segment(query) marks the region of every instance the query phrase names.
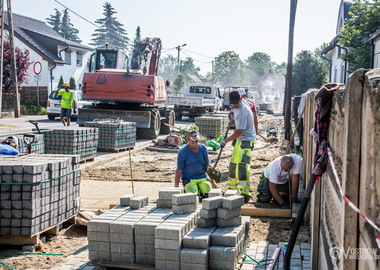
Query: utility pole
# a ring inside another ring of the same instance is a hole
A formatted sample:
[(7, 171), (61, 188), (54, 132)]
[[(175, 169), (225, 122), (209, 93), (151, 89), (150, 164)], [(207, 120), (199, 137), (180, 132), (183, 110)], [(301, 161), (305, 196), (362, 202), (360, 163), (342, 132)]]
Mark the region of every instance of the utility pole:
[(290, 138), (291, 122), (290, 124), (291, 114), (291, 103), (292, 81), (292, 74), (293, 66), (292, 62), (293, 58), (293, 51), (294, 29), (295, 19), (297, 4), (297, 0), (291, 0), (290, 9), (289, 35), (288, 46), (288, 54), (287, 73), (286, 77), (285, 100), (285, 113), (284, 117), (285, 127), (285, 139), (289, 140)]
[(178, 51), (177, 67), (177, 73), (180, 73), (180, 48), (185, 46), (188, 44), (182, 44), (184, 45), (179, 45), (176, 47)]
[(20, 108), (19, 104), (20, 104), (18, 88), (17, 79), (17, 71), (16, 60), (14, 42), (13, 20), (12, 13), (11, 4), (11, 0), (7, 0), (8, 24), (9, 26), (10, 46), (11, 60), (11, 68), (13, 92), (14, 117), (17, 118), (20, 116)]
[(3, 53), (4, 35), (4, 1), (2, 0), (0, 0), (0, 117), (1, 119), (2, 105), (2, 94), (3, 76)]

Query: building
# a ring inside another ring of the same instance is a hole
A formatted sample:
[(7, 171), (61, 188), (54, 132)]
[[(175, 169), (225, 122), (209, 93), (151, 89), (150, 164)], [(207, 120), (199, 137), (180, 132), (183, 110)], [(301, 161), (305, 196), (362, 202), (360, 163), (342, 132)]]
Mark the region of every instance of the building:
[(352, 4), (352, 0), (342, 0), (340, 4), (336, 29), (336, 37), (333, 38), (328, 47), (327, 47), (322, 51), (321, 56), (326, 59), (325, 56), (328, 52), (332, 51), (331, 61), (329, 58), (330, 64), (330, 82), (341, 83), (346, 83), (348, 78), (349, 72), (347, 71), (349, 68), (349, 63), (341, 59), (340, 56), (344, 50), (348, 50), (341, 46), (338, 41), (338, 38), (340, 31), (344, 26), (345, 20), (350, 18), (348, 12)]
[(380, 68), (380, 29), (375, 32), (375, 33), (371, 35), (370, 39), (372, 51), (371, 49), (371, 68)]
[[(41, 102), (46, 101), (48, 94), (57, 87), (61, 75), (65, 82), (69, 82), (70, 76), (75, 79), (77, 86), (81, 83), (84, 72), (88, 70), (88, 61), (93, 49), (93, 48), (68, 40), (59, 35), (54, 29), (50, 27), (43, 21), (38, 20), (25, 16), (17, 14), (13, 14), (13, 21), (15, 46), (23, 50), (25, 49), (29, 50), (29, 55), (31, 64), (28, 70), (28, 82), (21, 84), (20, 97), (37, 97), (37, 84), (38, 82), (39, 93)], [(9, 29), (8, 22), (8, 17), (6, 12), (5, 17), (5, 30)], [(40, 74), (35, 74), (35, 70)]]

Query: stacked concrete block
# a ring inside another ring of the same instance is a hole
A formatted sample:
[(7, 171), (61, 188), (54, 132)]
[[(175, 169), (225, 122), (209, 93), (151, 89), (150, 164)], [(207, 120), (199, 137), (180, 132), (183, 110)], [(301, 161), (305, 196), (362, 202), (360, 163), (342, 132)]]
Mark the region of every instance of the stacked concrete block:
[(173, 215), (156, 227), (155, 232), (155, 269), (180, 269), (180, 252), (182, 245), (182, 239), (194, 226), (196, 222), (197, 216), (196, 212), (180, 215)]
[(241, 212), (241, 206), (244, 205), (244, 197), (239, 195), (236, 195), (228, 197), (224, 197), (222, 198), (222, 202), (221, 206), (223, 207), (217, 209), (217, 225), (220, 227), (227, 227), (239, 225), (242, 223)]
[(209, 263), (210, 269), (235, 269), (240, 255), (242, 254), (241, 251), (244, 247), (245, 223), (244, 225), (223, 228), (219, 228), (212, 234), (211, 239), (212, 246), (210, 248), (210, 252)]
[(209, 199), (210, 198), (218, 196), (223, 196), (223, 194), (222, 189), (213, 189), (215, 188), (211, 189), (208, 195)]
[(121, 197), (120, 198), (120, 205), (123, 206), (130, 206), (130, 201), (133, 197), (134, 199), (134, 194), (126, 194)]
[(133, 209), (139, 209), (144, 207), (148, 205), (148, 196), (138, 196), (130, 199), (130, 207)]
[(218, 208), (222, 207), (222, 203), (223, 197), (217, 196), (209, 198), (203, 199), (202, 204), (202, 208), (200, 211), (200, 217), (198, 220), (198, 224), (197, 222), (198, 227), (206, 228), (215, 226), (217, 222), (217, 214)]
[(198, 199), (197, 194), (193, 193), (185, 193), (181, 194), (176, 194), (172, 195), (172, 208), (173, 214), (178, 215), (195, 212), (197, 210), (198, 206)]
[(228, 115), (219, 115), (217, 116), (208, 116), (196, 117), (195, 119), (195, 123), (199, 128), (199, 132), (204, 135), (210, 138), (213, 138), (219, 136), (220, 134), (224, 134), (229, 122)]
[(136, 122), (129, 122), (118, 120), (111, 119), (109, 120), (91, 121), (83, 123), (85, 127), (94, 127), (99, 129), (98, 149), (105, 150), (116, 150), (123, 149), (135, 146), (136, 140)]
[(81, 127), (66, 127), (62, 128), (58, 128), (50, 130), (42, 131), (44, 135), (44, 139), (49, 153), (56, 154), (61, 154), (80, 155), (81, 161), (93, 158), (96, 156), (98, 141), (98, 129), (89, 127), (85, 128)]
[(79, 192), (80, 186), (80, 179), (79, 156), (63, 156), (31, 154), (22, 156), (0, 156), (0, 235), (21, 235), (30, 236), (57, 224), (75, 214), (79, 210), (80, 200)]
[[(35, 136), (34, 142), (31, 145), (31, 153), (36, 154), (44, 154), (45, 152), (44, 142), (44, 138), (43, 134), (34, 134)], [(10, 134), (6, 136), (0, 136), (0, 142), (4, 141), (8, 136), (13, 136), (17, 138), (18, 142), (18, 146), (17, 150), (21, 153), (26, 154), (28, 154), (28, 149), (27, 145), (24, 141), (24, 134)]]
[(172, 195), (176, 194), (180, 194), (184, 193), (184, 189), (183, 188), (175, 187), (168, 187), (161, 189), (159, 192), (159, 197), (157, 200), (157, 207), (160, 208), (166, 208), (171, 209), (172, 207)]
[(238, 190), (234, 190), (228, 189), (230, 190), (225, 191), (224, 195), (222, 196), (227, 197), (238, 195)]

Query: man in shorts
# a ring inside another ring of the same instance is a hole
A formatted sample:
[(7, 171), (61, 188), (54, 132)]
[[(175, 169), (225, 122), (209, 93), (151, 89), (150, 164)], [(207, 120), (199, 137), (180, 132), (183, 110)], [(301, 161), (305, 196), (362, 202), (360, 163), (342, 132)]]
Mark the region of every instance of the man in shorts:
[[(73, 108), (75, 114), (76, 110), (77, 106), (76, 107), (75, 97), (74, 93), (69, 90), (69, 86), (70, 87), (68, 83), (64, 83), (63, 88), (65, 89), (63, 90), (58, 89), (56, 92), (57, 95), (61, 95), (62, 97), (61, 102), (61, 106), (60, 119), (64, 126), (70, 126), (71, 115), (72, 109)], [(67, 123), (66, 124), (65, 118), (67, 119)]]

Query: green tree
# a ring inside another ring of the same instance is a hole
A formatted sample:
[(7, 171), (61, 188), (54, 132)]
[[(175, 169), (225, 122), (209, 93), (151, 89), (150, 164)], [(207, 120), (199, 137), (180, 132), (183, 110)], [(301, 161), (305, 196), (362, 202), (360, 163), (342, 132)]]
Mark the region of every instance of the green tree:
[(94, 34), (91, 35), (93, 36), (91, 45), (96, 46), (104, 46), (105, 42), (109, 42), (110, 46), (118, 47), (123, 49), (127, 48), (129, 42), (129, 38), (127, 37), (127, 33), (124, 29), (122, 24), (118, 21), (116, 17), (112, 15), (117, 13), (111, 5), (111, 4), (107, 2), (103, 5), (104, 13), (103, 11), (104, 18), (99, 19), (94, 22), (100, 24), (100, 28), (96, 29)]
[(69, 82), (70, 88), (71, 89), (76, 90), (77, 88), (76, 87), (76, 83), (74, 77), (71, 77)]
[(311, 51), (304, 50), (296, 55), (294, 62), (293, 72), (292, 91), (292, 95), (300, 95), (306, 92), (310, 88), (318, 88), (326, 82), (328, 72), (325, 67), (321, 60), (316, 57)]
[(194, 61), (192, 58), (188, 57), (183, 61), (181, 61), (180, 66), (181, 73), (193, 75), (200, 77), (199, 71), (200, 73), (200, 68), (195, 66)]
[(141, 41), (141, 30), (139, 26), (136, 28), (136, 31), (134, 43)]
[(158, 68), (158, 75), (161, 76), (167, 80), (174, 81), (177, 75), (177, 71), (176, 67), (177, 63), (177, 59), (173, 56), (172, 55), (168, 55), (165, 57), (160, 59), (160, 62)]
[(58, 84), (57, 88), (58, 86), (58, 89), (62, 87), (64, 83), (64, 80), (62, 75), (59, 80)]
[(61, 34), (61, 12), (56, 9), (53, 10), (55, 10), (55, 14), (50, 16), (49, 18), (46, 18), (47, 23), (57, 32)]
[(182, 73), (178, 73), (176, 80), (175, 78), (173, 85), (174, 83), (174, 89), (177, 93), (180, 92), (183, 87), (185, 83), (185, 78), (183, 74)]
[(214, 65), (213, 82), (217, 83), (223, 86), (240, 85), (244, 85), (246, 82), (246, 70), (244, 69), (244, 65), (238, 54), (233, 51), (225, 51), (215, 58)]
[(267, 54), (263, 52), (256, 52), (251, 55), (251, 57), (250, 55), (246, 61), (246, 66), (247, 64), (249, 82), (251, 86), (257, 86), (259, 81), (262, 76), (266, 74), (269, 70), (273, 70), (273, 68), (275, 64), (276, 63), (272, 62), (271, 57)]
[(81, 41), (78, 36), (79, 31), (75, 28), (74, 27), (70, 20), (69, 16), (68, 9), (65, 9), (63, 12), (61, 27), (61, 34), (64, 38), (75, 42), (80, 43)]
[(341, 58), (349, 63), (352, 68), (349, 72), (362, 68), (370, 68), (371, 49), (371, 45), (368, 39), (380, 26), (380, 0), (375, 0), (371, 1), (367, 0), (355, 0), (349, 11), (350, 18), (345, 21), (345, 25), (343, 29), (341, 29), (339, 36), (339, 41), (343, 47), (349, 48), (347, 52), (342, 54)]

